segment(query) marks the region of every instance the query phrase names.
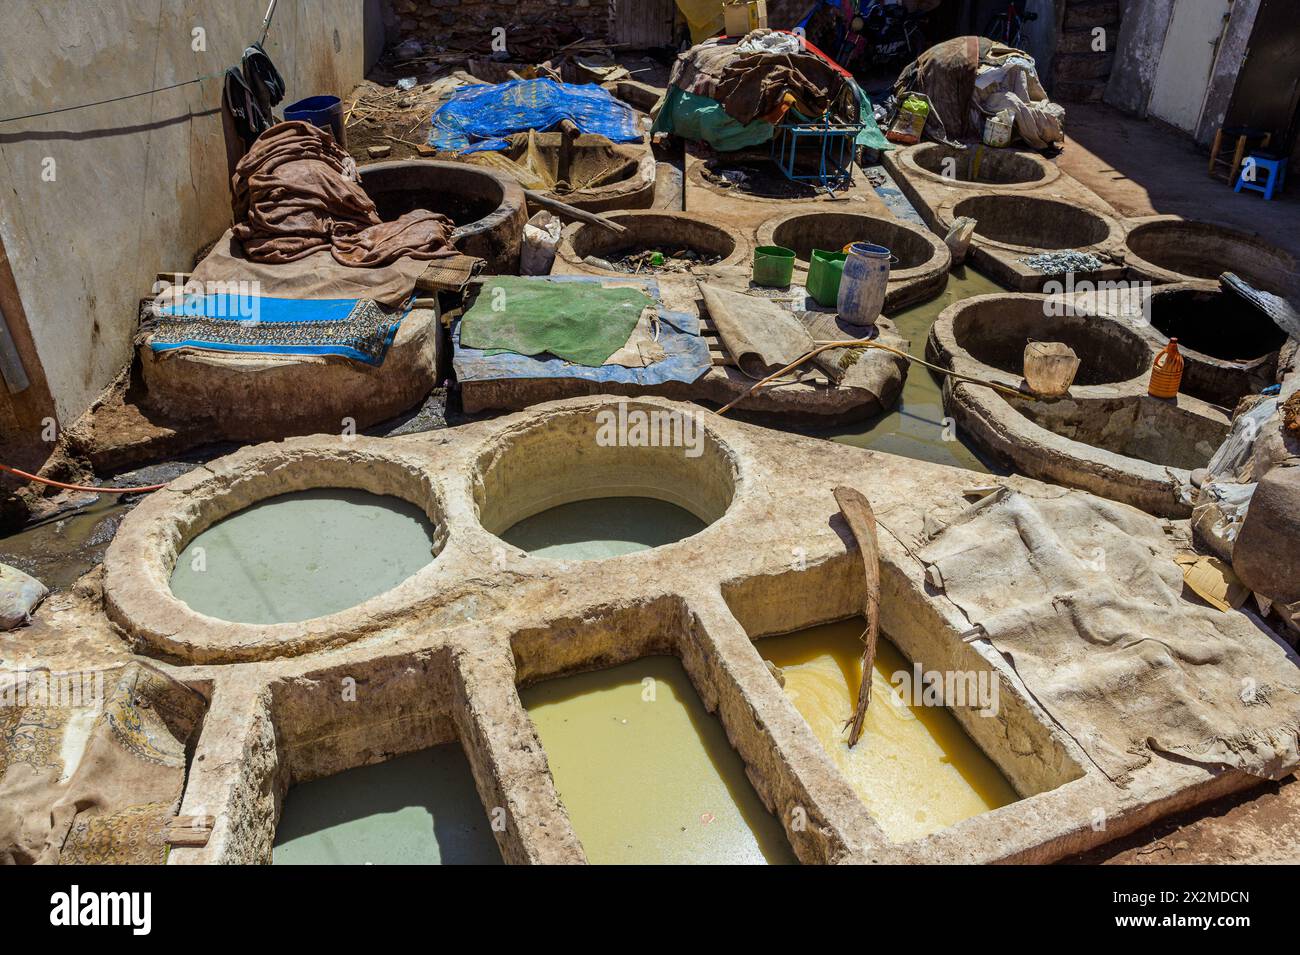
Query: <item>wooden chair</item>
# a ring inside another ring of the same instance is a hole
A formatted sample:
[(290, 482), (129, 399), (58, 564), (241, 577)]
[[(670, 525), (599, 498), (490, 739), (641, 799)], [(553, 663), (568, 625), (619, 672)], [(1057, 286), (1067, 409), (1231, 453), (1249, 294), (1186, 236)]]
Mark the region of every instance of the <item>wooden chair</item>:
[[(1269, 145), (1272, 133), (1248, 127), (1220, 127), (1216, 132), (1210, 152), (1208, 174), (1212, 177), (1225, 179), (1229, 184), (1235, 184), (1247, 149), (1264, 149)], [(1235, 146), (1230, 143), (1235, 136)]]

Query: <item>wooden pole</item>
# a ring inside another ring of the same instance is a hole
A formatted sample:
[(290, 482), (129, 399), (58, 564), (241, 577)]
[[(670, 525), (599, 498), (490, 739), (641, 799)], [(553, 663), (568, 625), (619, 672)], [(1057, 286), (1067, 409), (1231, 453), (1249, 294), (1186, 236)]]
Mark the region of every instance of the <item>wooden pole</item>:
[(528, 200), (570, 218), (596, 225), (617, 233), (623, 233), (627, 231), (626, 227), (610, 220), (598, 214), (574, 207), (536, 190), (524, 190)]
[(851, 487), (841, 486), (834, 489), (834, 497), (857, 542), (864, 563), (865, 586), (864, 615), (868, 625), (864, 634), (864, 647), (861, 682), (854, 711), (845, 726), (850, 728), (848, 746), (853, 747), (862, 735), (866, 713), (870, 702), (873, 670), (879, 635), (879, 550), (874, 513), (865, 495)]

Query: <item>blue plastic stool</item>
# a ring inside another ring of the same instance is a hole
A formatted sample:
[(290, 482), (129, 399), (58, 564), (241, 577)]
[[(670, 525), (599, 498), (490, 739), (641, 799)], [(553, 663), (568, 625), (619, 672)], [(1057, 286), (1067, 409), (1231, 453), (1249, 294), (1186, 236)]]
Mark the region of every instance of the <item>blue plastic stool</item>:
[[(1285, 181), (1286, 159), (1252, 154), (1244, 160), (1234, 191), (1239, 193), (1243, 188), (1262, 193), (1266, 200), (1271, 200), (1276, 189), (1283, 187)], [(1268, 181), (1262, 185), (1257, 181), (1261, 170), (1268, 171)], [(1254, 181), (1247, 181), (1247, 174), (1253, 169)]]

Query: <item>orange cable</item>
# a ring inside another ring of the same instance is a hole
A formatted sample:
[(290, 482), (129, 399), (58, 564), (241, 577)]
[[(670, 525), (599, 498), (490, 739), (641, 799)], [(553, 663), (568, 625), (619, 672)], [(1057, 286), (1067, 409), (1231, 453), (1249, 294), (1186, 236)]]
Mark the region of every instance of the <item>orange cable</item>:
[(94, 493), (115, 493), (119, 494), (152, 492), (163, 488), (167, 484), (160, 484), (148, 486), (119, 488), (90, 486), (65, 483), (41, 477), (0, 463), (0, 471), (5, 471), (26, 479), (61, 489)]

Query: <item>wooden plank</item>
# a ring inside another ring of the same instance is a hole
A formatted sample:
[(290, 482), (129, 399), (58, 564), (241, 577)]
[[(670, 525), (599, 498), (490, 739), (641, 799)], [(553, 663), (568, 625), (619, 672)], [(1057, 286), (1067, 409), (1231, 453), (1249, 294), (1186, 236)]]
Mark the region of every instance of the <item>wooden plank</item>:
[(173, 846), (194, 847), (205, 847), (210, 838), (215, 821), (214, 816), (178, 816), (169, 822), (165, 832), (167, 842)]

